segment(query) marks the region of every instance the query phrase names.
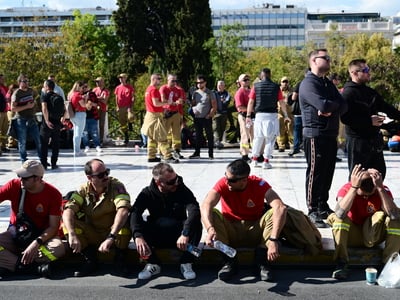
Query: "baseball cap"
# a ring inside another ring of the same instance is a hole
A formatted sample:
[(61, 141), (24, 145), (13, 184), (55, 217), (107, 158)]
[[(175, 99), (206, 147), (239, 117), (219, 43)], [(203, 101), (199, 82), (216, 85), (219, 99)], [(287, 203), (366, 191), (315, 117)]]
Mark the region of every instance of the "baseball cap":
[(43, 177), (44, 173), (44, 168), (42, 164), (38, 161), (34, 160), (27, 160), (22, 164), (21, 168), (14, 170), (14, 171), (19, 177), (24, 178), (33, 176), (42, 177)]
[(281, 78), (281, 82), (288, 81), (290, 81), (287, 79), (289, 78), (285, 76)]
[(122, 77), (126, 78), (129, 76), (125, 73), (122, 73), (118, 75), (118, 78), (122, 78)]
[(103, 77), (98, 77), (94, 80), (97, 81), (103, 81)]
[(250, 77), (246, 74), (241, 74), (238, 79), (239, 82), (243, 81), (246, 77)]

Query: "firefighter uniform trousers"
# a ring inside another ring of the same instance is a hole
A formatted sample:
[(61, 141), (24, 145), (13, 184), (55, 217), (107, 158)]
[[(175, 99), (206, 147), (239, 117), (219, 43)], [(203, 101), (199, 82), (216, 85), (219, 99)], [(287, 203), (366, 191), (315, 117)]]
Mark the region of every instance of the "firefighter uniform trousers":
[(384, 262), (385, 264), (392, 254), (392, 253), (400, 251), (400, 220), (392, 220), (382, 211), (377, 211), (370, 217), (366, 219), (362, 225), (354, 224), (347, 216), (343, 219), (338, 218), (334, 212), (328, 217), (327, 221), (332, 227), (332, 231), (335, 243), (334, 261), (340, 260), (344, 262), (349, 262), (348, 247), (366, 247), (371, 248), (385, 241), (385, 246), (383, 250), (382, 257), (383, 264)]

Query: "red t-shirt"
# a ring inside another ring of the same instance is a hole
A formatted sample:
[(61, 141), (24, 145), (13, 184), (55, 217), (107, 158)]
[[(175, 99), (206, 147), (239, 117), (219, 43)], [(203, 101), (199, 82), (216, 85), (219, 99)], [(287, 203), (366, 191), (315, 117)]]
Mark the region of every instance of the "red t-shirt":
[[(26, 191), (24, 203), (24, 212), (39, 229), (43, 230), (49, 227), (49, 216), (61, 216), (62, 210), (62, 195), (55, 187), (45, 181), (43, 190), (37, 194), (32, 194)], [(20, 179), (12, 179), (0, 188), (0, 203), (6, 200), (10, 200), (11, 204), (10, 224), (16, 224), (16, 217), (18, 212), (21, 187), (21, 183)]]
[[(174, 102), (177, 102), (181, 97), (181, 91), (176, 87), (168, 87), (168, 85), (165, 85), (161, 86), (159, 91), (160, 93), (160, 95), (162, 95), (167, 99), (171, 98), (170, 97), (171, 95), (173, 103)], [(179, 104), (177, 105), (165, 105), (164, 108), (170, 111), (180, 111), (178, 107), (183, 105)]]
[(260, 218), (264, 214), (265, 193), (272, 187), (262, 178), (252, 175), (248, 177), (248, 182), (245, 191), (230, 191), (225, 177), (221, 178), (215, 185), (213, 189), (221, 195), (221, 204), (223, 216), (229, 220), (234, 221), (247, 220), (254, 221)]
[(159, 99), (161, 102), (161, 96), (159, 91), (156, 86), (150, 85), (149, 85), (146, 90), (145, 95), (145, 101), (146, 111), (150, 112), (155, 113), (163, 112), (163, 107), (157, 107), (153, 105), (153, 103), (152, 99), (155, 98)]
[[(347, 215), (353, 223), (360, 225), (363, 224), (366, 219), (371, 216), (378, 211), (382, 211), (382, 202), (380, 197), (377, 191), (375, 193), (365, 199), (364, 196), (356, 195), (353, 201), (352, 207), (350, 209)], [(338, 192), (337, 198), (343, 198), (351, 188), (351, 183), (349, 182), (344, 185)], [(384, 187), (385, 189), (391, 197), (392, 195), (389, 189), (385, 185)]]
[(82, 107), (79, 103), (82, 99), (83, 98), (81, 93), (78, 91), (74, 91), (71, 97), (71, 99), (72, 105), (76, 113), (77, 112), (86, 112), (86, 107)]
[[(93, 91), (96, 95), (98, 98), (102, 96), (106, 97), (106, 98), (110, 96), (110, 94), (109, 90), (105, 88), (101, 89), (100, 87), (95, 87), (93, 90)], [(99, 106), (101, 111), (103, 112), (107, 112), (107, 104), (104, 103), (99, 100), (98, 103)]]
[(133, 103), (132, 99), (135, 92), (134, 88), (129, 84), (124, 85), (120, 83), (115, 89), (114, 94), (116, 95), (117, 99), (117, 103), (118, 107), (132, 107)]
[(238, 89), (235, 94), (235, 107), (237, 108), (240, 106), (245, 106), (247, 109), (248, 101), (249, 103), (249, 98), (250, 90), (242, 87)]

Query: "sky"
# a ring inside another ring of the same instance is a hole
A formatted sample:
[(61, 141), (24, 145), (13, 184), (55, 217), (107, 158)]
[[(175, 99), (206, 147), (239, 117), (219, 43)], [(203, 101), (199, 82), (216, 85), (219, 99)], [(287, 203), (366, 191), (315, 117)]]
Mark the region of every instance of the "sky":
[[(264, 2), (284, 6), (288, 4), (293, 4), (298, 7), (306, 7), (309, 12), (339, 12), (343, 10), (346, 12), (379, 12), (383, 16), (393, 16), (400, 13), (400, 0), (327, 0), (323, 1), (319, 0), (296, 0), (284, 1), (262, 0), (252, 0), (248, 1), (238, 0), (210, 0), (210, 5), (211, 9), (238, 9), (261, 6)], [(98, 6), (115, 9), (117, 0), (0, 0), (0, 9), (15, 7), (45, 6), (49, 8), (62, 10), (74, 8), (90, 8)]]

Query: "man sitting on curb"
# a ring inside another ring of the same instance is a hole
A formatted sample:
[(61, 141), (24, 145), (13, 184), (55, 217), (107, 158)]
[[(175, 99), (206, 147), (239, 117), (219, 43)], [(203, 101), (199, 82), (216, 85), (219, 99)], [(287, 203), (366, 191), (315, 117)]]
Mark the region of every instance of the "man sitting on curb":
[(116, 255), (115, 260), (117, 271), (121, 275), (126, 275), (126, 266), (124, 261), (131, 236), (127, 221), (130, 207), (130, 197), (123, 184), (117, 179), (110, 176), (110, 169), (106, 167), (105, 163), (99, 159), (92, 159), (85, 164), (85, 173), (88, 181), (82, 185), (78, 191), (73, 193), (66, 204), (63, 214), (63, 229), (73, 253), (81, 253), (85, 261), (79, 270), (74, 272), (74, 277), (81, 277), (88, 276), (96, 270), (97, 264), (97, 252), (108, 253), (115, 246)]
[[(284, 239), (292, 245), (317, 255), (322, 247), (320, 233), (302, 212), (286, 206), (277, 194), (267, 182), (260, 178), (250, 174), (250, 167), (246, 161), (239, 159), (230, 163), (226, 168), (225, 177), (221, 178), (208, 193), (201, 206), (202, 222), (207, 231), (206, 244), (213, 247), (214, 240), (218, 240), (233, 247), (255, 247), (255, 260), (260, 272), (261, 280), (268, 281), (272, 280), (269, 263), (276, 260), (280, 255), (279, 242)], [(234, 259), (224, 255), (225, 264), (218, 274), (219, 280), (228, 281), (236, 272), (236, 263)], [(221, 199), (222, 212), (213, 209)], [(265, 204), (270, 208), (265, 212)]]
[[(142, 259), (147, 260), (147, 264), (139, 274), (137, 279), (148, 279), (161, 272), (160, 261), (156, 254), (154, 249), (163, 247), (174, 248), (184, 251), (180, 259), (180, 269), (182, 274), (185, 279), (195, 279), (196, 274), (192, 269), (192, 264), (194, 260), (194, 256), (187, 251), (189, 245), (197, 246), (200, 240), (202, 232), (199, 205), (193, 194), (186, 186), (183, 182), (182, 177), (177, 175), (172, 167), (166, 163), (159, 163), (153, 168), (152, 173), (153, 177), (149, 186), (144, 188), (139, 194), (132, 208), (130, 220), (131, 222), (131, 227), (137, 250)], [(149, 214), (145, 222), (142, 215), (147, 208)]]
[(337, 202), (335, 213), (330, 214), (327, 221), (331, 225), (336, 247), (334, 255), (334, 260), (338, 263), (331, 277), (338, 279), (346, 279), (348, 275), (348, 264), (349, 260), (348, 247), (373, 247), (385, 241), (382, 260), (385, 264), (392, 254), (400, 250), (400, 210), (395, 204), (390, 190), (384, 185), (381, 173), (375, 169), (370, 169), (366, 170), (359, 164), (353, 168), (351, 175), (351, 181), (347, 183), (338, 191)]
[[(51, 272), (50, 263), (65, 254), (65, 248), (61, 240), (57, 235), (61, 217), (61, 211), (62, 195), (55, 187), (43, 180), (44, 168), (40, 162), (35, 160), (26, 160), (21, 167), (15, 171), (19, 178), (11, 180), (3, 185), (0, 189), (0, 203), (6, 200), (10, 200), (11, 206), (10, 224), (6, 232), (0, 233), (0, 277), (9, 272), (13, 272), (21, 274), (30, 273), (35, 273), (44, 277), (51, 277)], [(19, 207), (22, 202), (22, 212), (20, 207)]]

